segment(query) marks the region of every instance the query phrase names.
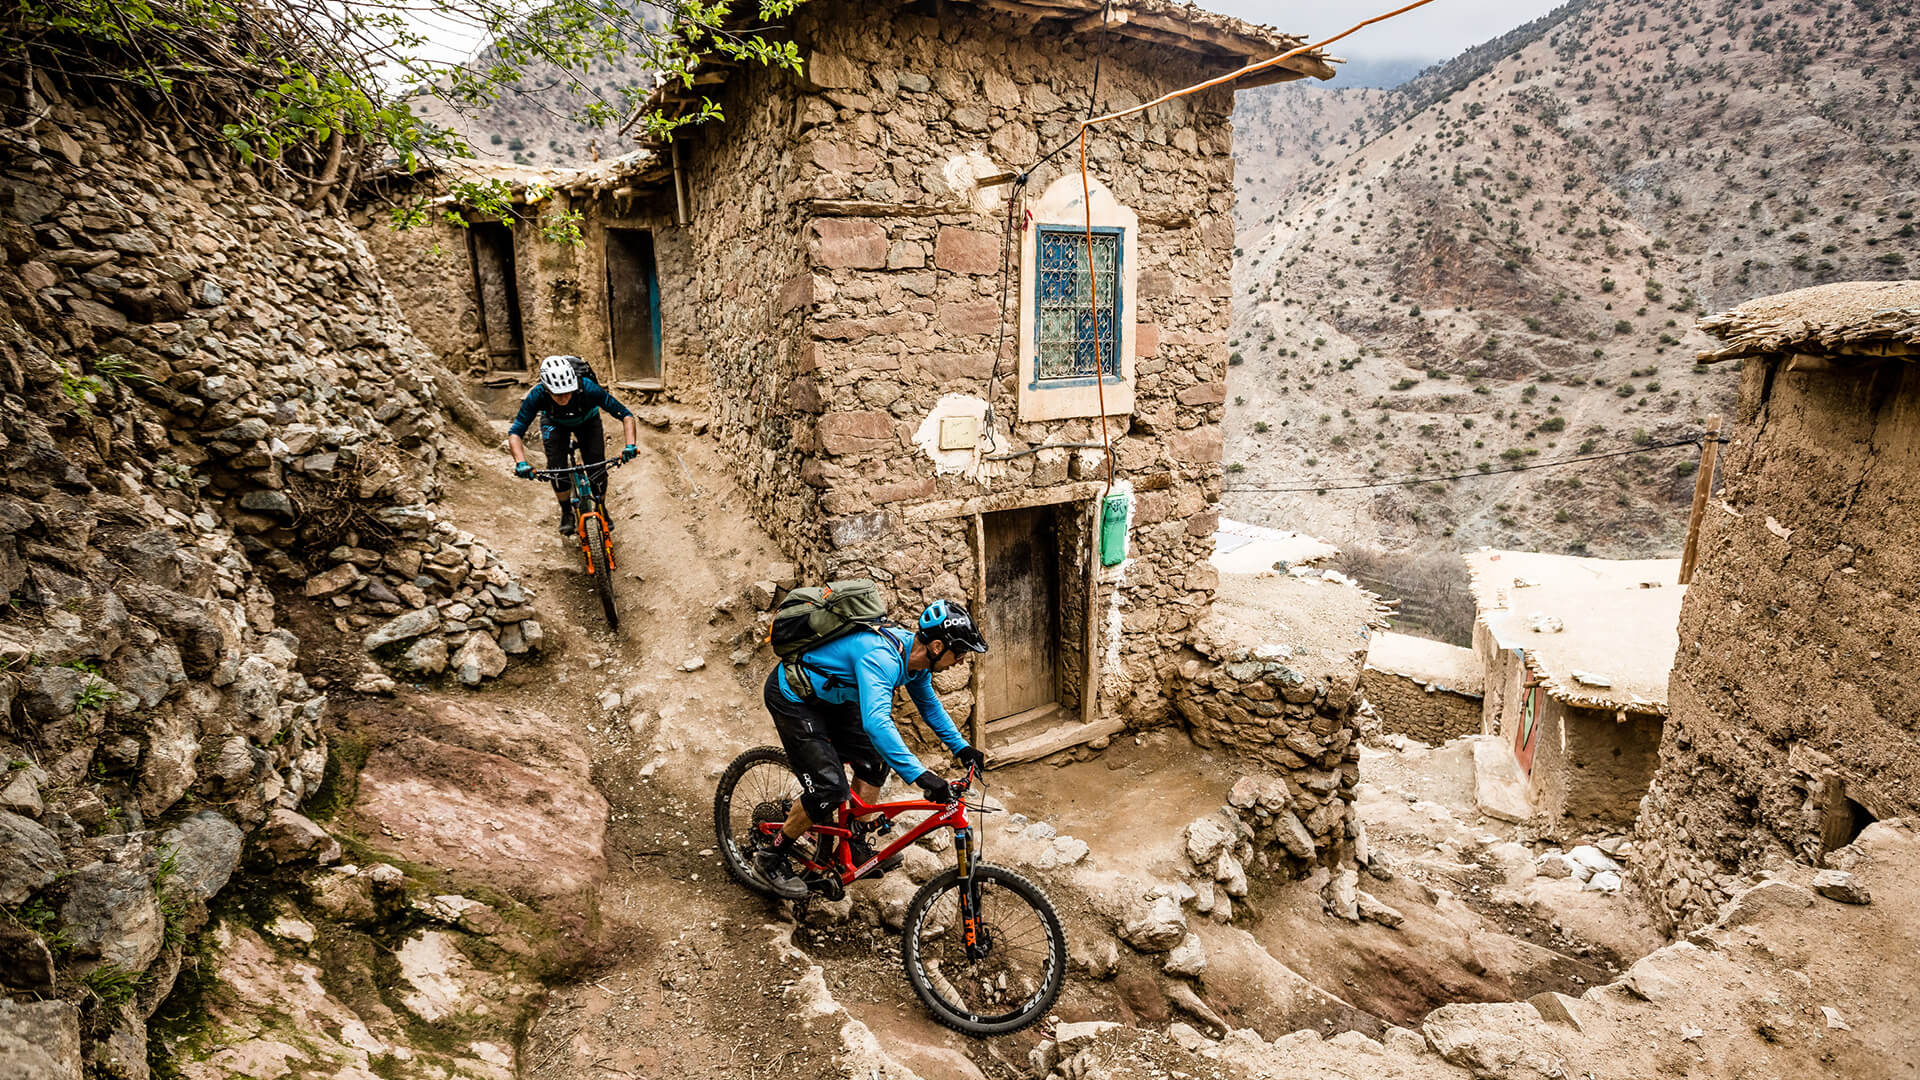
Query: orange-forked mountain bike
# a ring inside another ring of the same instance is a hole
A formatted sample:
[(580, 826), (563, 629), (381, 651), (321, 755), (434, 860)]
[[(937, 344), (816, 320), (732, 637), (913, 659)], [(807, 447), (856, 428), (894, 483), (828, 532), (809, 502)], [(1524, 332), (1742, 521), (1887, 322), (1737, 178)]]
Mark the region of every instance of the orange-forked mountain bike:
[(610, 628), (618, 630), (619, 622), (613, 588), (614, 554), (611, 539), (611, 529), (604, 502), (594, 494), (591, 481), (596, 471), (616, 468), (626, 463), (617, 457), (590, 464), (573, 464), (574, 453), (569, 449), (566, 466), (532, 471), (527, 478), (537, 480), (568, 479), (571, 485), (570, 499), (576, 522), (576, 535), (586, 562), (587, 575), (600, 601)]
[[(798, 871), (812, 893), (837, 901), (851, 883), (871, 874), (876, 866), (937, 829), (953, 829), (956, 865), (929, 879), (915, 894), (904, 916), (902, 950), (906, 979), (938, 1022), (974, 1037), (1010, 1034), (1041, 1020), (1060, 994), (1067, 960), (1064, 928), (1042, 888), (1011, 870), (978, 861), (979, 837), (969, 822), (968, 811), (985, 812), (984, 800), (970, 808), (964, 795), (977, 783), (973, 770), (950, 785), (958, 799), (950, 804), (917, 799), (868, 805), (854, 792), (831, 824), (816, 824), (795, 848)], [(730, 764), (719, 779), (714, 806), (717, 842), (730, 876), (765, 897), (774, 895), (752, 867), (751, 852), (777, 835), (802, 790), (782, 749), (766, 745), (744, 752)], [(930, 815), (857, 866), (850, 845), (854, 820), (876, 814), (885, 818), (879, 833), (891, 832), (895, 818), (912, 812)]]

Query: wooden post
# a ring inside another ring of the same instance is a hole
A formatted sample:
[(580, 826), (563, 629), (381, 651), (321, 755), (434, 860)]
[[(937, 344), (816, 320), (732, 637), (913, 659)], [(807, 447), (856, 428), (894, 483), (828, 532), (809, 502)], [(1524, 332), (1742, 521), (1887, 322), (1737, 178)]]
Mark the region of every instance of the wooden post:
[(1689, 585), (1696, 565), (1699, 535), (1709, 494), (1716, 461), (1721, 418), (1717, 413), (1706, 417), (1706, 434), (1702, 444), (1702, 452), (1691, 509), (1687, 534), (1680, 567), (1678, 584)]
[[(972, 601), (972, 611), (977, 626), (984, 616), (986, 605), (986, 554), (983, 514), (973, 513), (972, 519), (975, 559), (974, 589)], [(981, 664), (977, 656), (970, 665), (970, 685), (973, 701), (969, 742), (985, 752), (985, 724)]]

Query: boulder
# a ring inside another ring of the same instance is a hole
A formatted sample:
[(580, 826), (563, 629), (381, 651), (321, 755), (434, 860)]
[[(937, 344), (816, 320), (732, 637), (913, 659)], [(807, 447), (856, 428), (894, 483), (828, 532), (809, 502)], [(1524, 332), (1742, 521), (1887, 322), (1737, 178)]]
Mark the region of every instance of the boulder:
[(1197, 977), (1203, 973), (1207, 964), (1207, 955), (1203, 944), (1197, 935), (1189, 932), (1167, 955), (1163, 965), (1163, 971), (1169, 974)]
[(0, 811), (0, 905), (16, 905), (26, 900), (35, 892), (51, 883), (66, 865), (59, 843), (53, 834), (30, 819), (8, 811)]
[(1115, 1021), (1095, 1021), (1058, 1024), (1055, 1029), (1055, 1042), (1063, 1050), (1069, 1050), (1086, 1043), (1109, 1031), (1117, 1030), (1123, 1026)]
[(1032, 864), (1038, 869), (1045, 870), (1059, 869), (1076, 864), (1085, 859), (1090, 851), (1089, 845), (1079, 839), (1069, 836), (1053, 837)]
[(0, 810), (38, 819), (44, 809), (44, 804), (40, 792), (41, 788), (48, 782), (48, 774), (38, 766), (30, 765), (9, 775), (0, 772)]
[(507, 656), (491, 635), (482, 632), (472, 634), (452, 659), (452, 667), (461, 682), (470, 686), (478, 685), (483, 679), (496, 677), (504, 671), (507, 664)]
[(173, 872), (161, 885), (161, 890), (169, 895), (179, 892), (203, 903), (223, 889), (240, 860), (244, 837), (239, 827), (220, 813), (203, 809), (160, 835), (158, 842), (165, 858), (171, 858)]
[(166, 924), (147, 873), (124, 864), (96, 862), (72, 874), (66, 881), (66, 898), (59, 909), (62, 924), (72, 943), (72, 952), (84, 969), (109, 966), (128, 972), (142, 972), (160, 953)]
[(1551, 1031), (1531, 1003), (1507, 1003), (1491, 1004), (1450, 1004), (1428, 1013), (1421, 1029), (1433, 1050), (1449, 1063), (1471, 1070), (1475, 1076), (1500, 1077), (1504, 1080), (1545, 1080), (1573, 1074), (1555, 1051)]
[(1119, 960), (1118, 944), (1111, 938), (1103, 934), (1080, 934), (1069, 937), (1069, 962), (1072, 967), (1098, 979), (1108, 978), (1116, 972)]
[(79, 1010), (73, 1003), (62, 1001), (19, 1002), (0, 996), (0, 1074), (12, 1080), (80, 1080), (83, 1076)]
[(364, 646), (367, 652), (372, 653), (388, 645), (410, 640), (432, 632), (439, 626), (440, 618), (437, 609), (430, 607), (423, 607), (399, 615), (368, 634), (364, 640)]
[(1187, 918), (1179, 900), (1169, 895), (1160, 895), (1151, 900), (1135, 901), (1120, 926), (1120, 936), (1140, 952), (1162, 952), (1172, 948), (1188, 934)]
[[(36, 933), (5, 919), (0, 919), (0, 986), (42, 994), (53, 989), (55, 977), (53, 955), (47, 943)], [(4, 1063), (4, 1054), (0, 1054), (0, 1063)]]
[(324, 829), (303, 815), (283, 808), (273, 810), (254, 836), (255, 846), (278, 862), (284, 863), (312, 857), (323, 863), (336, 861), (340, 854), (339, 845)]
[(1318, 849), (1312, 835), (1300, 820), (1291, 810), (1281, 812), (1276, 818), (1274, 824), (1277, 840), (1292, 855), (1298, 858), (1312, 859)]
[(1871, 899), (1867, 887), (1851, 872), (1833, 869), (1824, 869), (1817, 872), (1812, 883), (1814, 891), (1830, 899), (1849, 904), (1869, 904)]
[(433, 636), (417, 639), (403, 654), (401, 664), (408, 670), (428, 675), (437, 675), (447, 670), (449, 663), (449, 645), (444, 637)]
[(1357, 896), (1357, 909), (1361, 918), (1379, 923), (1390, 928), (1397, 928), (1405, 922), (1405, 916), (1397, 910), (1364, 891), (1358, 891)]
[(308, 578), (304, 585), (304, 595), (311, 599), (326, 599), (354, 589), (365, 579), (359, 569), (350, 562), (342, 562), (329, 570)]
[(1209, 815), (1190, 822), (1185, 829), (1186, 850), (1189, 860), (1197, 867), (1210, 868), (1224, 848), (1229, 850), (1236, 840), (1235, 831), (1227, 826), (1218, 815)]
[(1351, 869), (1344, 869), (1333, 875), (1323, 894), (1328, 912), (1348, 921), (1359, 921), (1360, 915), (1358, 907), (1357, 872)]

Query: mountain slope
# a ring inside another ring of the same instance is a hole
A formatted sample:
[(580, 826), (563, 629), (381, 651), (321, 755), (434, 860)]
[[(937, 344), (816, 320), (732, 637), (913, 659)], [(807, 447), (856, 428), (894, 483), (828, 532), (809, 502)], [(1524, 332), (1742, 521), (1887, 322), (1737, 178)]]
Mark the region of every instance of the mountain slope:
[[(1702, 416), (1730, 409), (1734, 373), (1692, 365), (1694, 317), (1749, 297), (1828, 280), (1910, 276), (1920, 168), (1914, 74), (1920, 67), (1920, 24), (1909, 5), (1875, 1), (1793, 6), (1654, 0), (1580, 0), (1508, 36), (1505, 55), (1442, 65), (1395, 91), (1343, 91), (1344, 99), (1313, 102), (1313, 88), (1287, 86), (1311, 121), (1293, 125), (1291, 152), (1332, 150), (1342, 132), (1354, 149), (1307, 173), (1269, 165), (1275, 140), (1249, 133), (1241, 153), (1243, 212), (1228, 420), (1229, 513), (1399, 549), (1491, 543), (1627, 556), (1672, 549), (1684, 531), (1692, 447), (1535, 472), (1324, 494), (1248, 489), (1314, 486), (1321, 479), (1488, 472), (1563, 456), (1669, 441), (1697, 431)], [(1271, 126), (1288, 126), (1276, 103)]]

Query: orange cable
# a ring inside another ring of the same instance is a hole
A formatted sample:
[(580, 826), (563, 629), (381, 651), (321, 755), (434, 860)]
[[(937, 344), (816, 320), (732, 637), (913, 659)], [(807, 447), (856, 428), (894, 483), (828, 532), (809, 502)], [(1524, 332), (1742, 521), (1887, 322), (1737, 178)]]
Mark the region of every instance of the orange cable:
[[(1098, 327), (1097, 275), (1094, 260), (1089, 174), (1087, 164), (1087, 132), (1094, 125), (1136, 114), (1161, 104), (1233, 81), (1250, 74), (1273, 67), (1302, 54), (1323, 48), (1365, 27), (1395, 17), (1433, 1), (1415, 0), (1397, 9), (1365, 20), (1340, 33), (1314, 44), (1304, 44), (1265, 60), (1254, 62), (1234, 71), (1167, 94), (1138, 106), (1081, 121), (1079, 135), (1086, 246), (1095, 361), (1095, 378), (1100, 410), (1102, 445), (1107, 461), (1107, 485), (1103, 495), (1111, 492), (1115, 476), (1114, 457), (1108, 432), (1107, 414), (1104, 402), (1104, 366), (1101, 354)], [(1116, 319), (1116, 343), (1122, 338), (1122, 330)]]

